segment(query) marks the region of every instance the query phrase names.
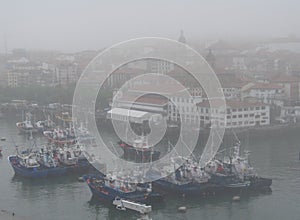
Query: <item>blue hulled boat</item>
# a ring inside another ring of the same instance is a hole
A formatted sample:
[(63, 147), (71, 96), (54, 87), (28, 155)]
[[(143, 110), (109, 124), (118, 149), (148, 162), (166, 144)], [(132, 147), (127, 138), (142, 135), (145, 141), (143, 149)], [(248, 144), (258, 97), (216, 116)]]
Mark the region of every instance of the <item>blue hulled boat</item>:
[(9, 161), (14, 170), (15, 174), (25, 177), (30, 178), (38, 178), (60, 176), (70, 174), (81, 174), (88, 171), (92, 167), (86, 158), (81, 154), (80, 150), (68, 148), (59, 150), (45, 147), (40, 149), (40, 151), (27, 153), (22, 154), (12, 155), (8, 157), (8, 161)]
[(40, 165), (36, 160), (35, 158), (30, 155), (29, 156), (21, 157), (16, 155), (12, 155), (8, 157), (8, 161), (9, 161), (14, 170), (15, 174), (25, 177), (32, 178), (39, 178), (46, 177), (48, 174), (48, 169), (45, 169), (42, 167)]
[(121, 178), (117, 178), (112, 176), (101, 175), (92, 175), (88, 175), (82, 176), (88, 185), (94, 197), (99, 199), (105, 202), (112, 203), (115, 198), (119, 198), (128, 200), (136, 202), (147, 203), (151, 203), (155, 201), (161, 201), (163, 197), (161, 194), (152, 192), (152, 188), (151, 183), (134, 183)]

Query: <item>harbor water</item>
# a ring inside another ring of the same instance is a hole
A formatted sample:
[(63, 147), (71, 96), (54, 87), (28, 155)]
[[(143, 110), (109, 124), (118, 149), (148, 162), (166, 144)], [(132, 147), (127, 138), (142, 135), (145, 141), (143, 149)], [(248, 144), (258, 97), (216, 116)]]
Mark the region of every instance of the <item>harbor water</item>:
[[(249, 138), (247, 142), (247, 149), (251, 151), (250, 159), (252, 164), (261, 176), (273, 178), (272, 192), (258, 194), (242, 195), (239, 202), (233, 202), (231, 196), (200, 198), (167, 198), (164, 203), (154, 207), (150, 217), (154, 220), (185, 220), (202, 219), (211, 220), (216, 219), (229, 220), (279, 219), (300, 220), (299, 206), (300, 202), (300, 162), (299, 158), (300, 144), (300, 130), (292, 129), (278, 134)], [(3, 156), (0, 160), (0, 209), (12, 212), (31, 220), (90, 220), (108, 220), (139, 219), (139, 214), (130, 211), (126, 212), (118, 211), (115, 207), (103, 204), (93, 198), (86, 184), (78, 181), (76, 176), (63, 177), (52, 179), (30, 180), (15, 176), (7, 160), (7, 156), (15, 153), (14, 142), (19, 145), (26, 142), (26, 137), (19, 135), (15, 126), (16, 118), (1, 118), (0, 123), (0, 137), (6, 137), (6, 141), (0, 141), (3, 151)], [(187, 206), (187, 213), (181, 213), (176, 210), (181, 206)], [(46, 141), (41, 137), (36, 140), (41, 143)]]

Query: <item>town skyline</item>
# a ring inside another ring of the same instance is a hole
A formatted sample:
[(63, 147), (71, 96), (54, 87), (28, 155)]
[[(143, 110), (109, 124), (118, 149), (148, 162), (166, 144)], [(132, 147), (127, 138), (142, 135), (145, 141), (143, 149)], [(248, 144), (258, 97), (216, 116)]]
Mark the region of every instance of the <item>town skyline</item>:
[(56, 50), (70, 52), (94, 49), (98, 50), (122, 41), (142, 37), (161, 37), (174, 39), (183, 28), (190, 43), (201, 39), (222, 39), (229, 40), (240, 39), (273, 38), (293, 35), (300, 36), (298, 29), (299, 14), (297, 10), (300, 2), (290, 0), (282, 2), (269, 0), (244, 2), (234, 0), (225, 2), (219, 1), (215, 2), (169, 1), (162, 3), (158, 1), (142, 2), (134, 0), (130, 3), (113, 1), (109, 2), (97, 1), (89, 1), (89, 4), (77, 1), (61, 1), (41, 2), (34, 0), (23, 2), (7, 1), (0, 10), (0, 18), (2, 25), (0, 32), (0, 53), (5, 53), (5, 50), (16, 48)]

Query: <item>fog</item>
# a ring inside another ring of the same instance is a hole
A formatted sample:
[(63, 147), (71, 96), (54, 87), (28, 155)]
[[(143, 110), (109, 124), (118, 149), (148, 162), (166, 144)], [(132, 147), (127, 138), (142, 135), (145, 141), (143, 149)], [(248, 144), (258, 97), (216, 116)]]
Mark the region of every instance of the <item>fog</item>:
[(23, 1), (13, 0), (7, 1), (1, 0), (0, 15), (0, 53), (5, 52), (5, 40), (8, 50), (16, 48), (39, 49), (50, 49), (71, 52), (88, 49), (100, 49), (121, 41), (137, 37), (156, 36), (177, 39), (181, 29), (184, 30), (187, 40), (194, 41), (201, 39), (222, 39), (283, 37), (291, 34), (300, 35), (299, 25), (300, 15), (299, 10), (300, 2), (295, 0), (282, 1), (278, 0), (262, 0), (242, 1), (238, 0), (218, 1), (166, 0), (162, 1), (158, 0), (144, 1), (137, 0), (115, 1), (91, 0), (87, 1), (67, 0), (54, 0), (50, 1), (30, 0)]

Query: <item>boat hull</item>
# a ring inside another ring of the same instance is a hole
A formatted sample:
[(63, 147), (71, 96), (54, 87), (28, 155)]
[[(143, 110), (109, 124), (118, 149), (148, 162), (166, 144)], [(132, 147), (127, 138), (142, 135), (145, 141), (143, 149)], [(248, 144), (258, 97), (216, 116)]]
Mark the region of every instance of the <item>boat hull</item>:
[(100, 200), (111, 204), (114, 200), (117, 197), (128, 200), (136, 202), (145, 203), (150, 204), (148, 203), (152, 203), (156, 201), (160, 201), (164, 198), (158, 193), (153, 193), (155, 192), (148, 193), (139, 191), (129, 192), (124, 192), (120, 190), (109, 187), (104, 185), (100, 187), (93, 184), (91, 179), (95, 177), (95, 175), (86, 175), (83, 177), (86, 182), (88, 185), (94, 198), (96, 198)]
[(153, 182), (153, 187), (154, 191), (155, 191), (172, 195), (181, 196), (187, 196), (191, 197), (198, 196), (203, 196), (214, 195), (218, 193), (222, 190), (222, 187), (220, 187), (214, 184), (204, 183), (190, 182), (183, 184), (179, 184), (173, 183), (163, 179), (160, 179)]
[(66, 175), (71, 174), (81, 174), (88, 171), (91, 167), (91, 165), (87, 162), (80, 162), (76, 165), (68, 166), (48, 167), (42, 166), (34, 168), (28, 168), (24, 166), (21, 165), (18, 160), (17, 156), (9, 156), (8, 159), (16, 175), (17, 175), (28, 178), (39, 178), (54, 177)]
[(39, 167), (35, 168), (27, 168), (21, 165), (18, 160), (17, 156), (9, 156), (8, 159), (16, 175), (17, 175), (29, 178), (42, 178), (47, 176), (48, 175), (48, 171)]
[(143, 150), (145, 151), (135, 149), (134, 147), (130, 146), (124, 146), (120, 148), (122, 148), (124, 152), (123, 157), (124, 159), (129, 160), (140, 163), (143, 162), (149, 162), (158, 160), (160, 156), (160, 152), (159, 151)]

